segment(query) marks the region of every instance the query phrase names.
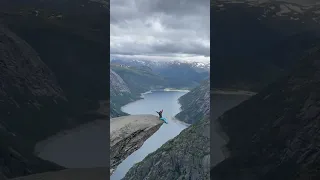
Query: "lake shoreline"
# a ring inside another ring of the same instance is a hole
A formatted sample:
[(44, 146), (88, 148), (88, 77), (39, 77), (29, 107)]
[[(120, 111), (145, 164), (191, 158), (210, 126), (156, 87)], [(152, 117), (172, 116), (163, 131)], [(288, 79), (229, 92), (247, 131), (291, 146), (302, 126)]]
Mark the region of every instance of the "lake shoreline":
[[(213, 125), (213, 130), (224, 142), (224, 143), (220, 148), (221, 151), (224, 157), (224, 159), (228, 159), (226, 158), (230, 157), (230, 151), (227, 147), (228, 141), (229, 143), (229, 138), (225, 131), (223, 131), (223, 129), (219, 121), (220, 117), (223, 116), (223, 112), (217, 119), (215, 119), (212, 121)], [(215, 89), (211, 91), (211, 94), (218, 95), (231, 95), (248, 96), (249, 98), (257, 94), (257, 92), (248, 91), (240, 90), (229, 90), (219, 89)], [(235, 107), (228, 108), (225, 112), (233, 108)], [(240, 103), (238, 105), (242, 103), (240, 101)]]
[(51, 136), (44, 140), (42, 140), (36, 143), (35, 147), (34, 145), (34, 149), (33, 154), (40, 158), (42, 158), (39, 156), (41, 152), (45, 147), (45, 146), (54, 141), (64, 136), (66, 136), (75, 132), (77, 132), (92, 126), (95, 126), (100, 124), (105, 123), (106, 120), (104, 119), (96, 119), (96, 120), (83, 124), (82, 124), (71, 129), (64, 130), (59, 132), (54, 135)]

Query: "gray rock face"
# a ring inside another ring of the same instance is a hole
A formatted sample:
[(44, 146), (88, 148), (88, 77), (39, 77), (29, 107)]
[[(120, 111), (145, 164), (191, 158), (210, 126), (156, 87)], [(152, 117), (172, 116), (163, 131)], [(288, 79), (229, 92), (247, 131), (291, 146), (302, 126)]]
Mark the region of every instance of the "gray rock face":
[(190, 92), (179, 98), (179, 102), (181, 103), (181, 107), (182, 111), (175, 116), (180, 120), (191, 124), (197, 121), (202, 119), (203, 117), (208, 115), (210, 111), (210, 80), (207, 80), (203, 82), (202, 81), (201, 85), (194, 89), (190, 91)]
[(320, 51), (318, 50), (302, 60), (289, 76), (283, 78), (272, 84), (255, 96), (224, 114), (219, 120), (221, 126), (228, 136), (229, 140), (227, 147), (230, 152), (230, 157), (219, 164), (212, 171), (212, 178), (219, 180), (229, 180), (236, 179), (241, 180), (250, 179), (254, 180), (263, 179), (294, 179), (298, 180), (309, 179), (315, 180), (320, 178), (319, 171), (320, 165), (320, 161), (319, 157), (320, 151), (318, 147), (320, 143), (320, 129), (319, 125), (320, 115)]
[(164, 144), (164, 145), (154, 152), (148, 155), (142, 162), (138, 163), (131, 168), (124, 178), (124, 180), (150, 179), (165, 180), (181, 180), (185, 179), (200, 180), (209, 180), (210, 160), (210, 121), (208, 117), (197, 122), (181, 132), (178, 136)]
[(111, 118), (125, 115), (127, 115), (120, 110), (121, 106), (131, 101), (132, 101), (131, 91), (130, 90), (127, 85), (121, 77), (115, 72), (111, 69), (110, 70), (110, 111), (110, 116)]
[(122, 94), (123, 93), (130, 93), (130, 91), (127, 85), (120, 76), (111, 69), (110, 70), (110, 96), (118, 96)]
[(116, 118), (112, 118), (110, 121), (110, 165), (111, 169), (110, 170), (110, 175), (120, 163), (131, 154), (142, 146), (144, 142), (160, 128), (163, 123), (157, 116), (151, 115), (133, 115), (129, 116), (124, 116)]

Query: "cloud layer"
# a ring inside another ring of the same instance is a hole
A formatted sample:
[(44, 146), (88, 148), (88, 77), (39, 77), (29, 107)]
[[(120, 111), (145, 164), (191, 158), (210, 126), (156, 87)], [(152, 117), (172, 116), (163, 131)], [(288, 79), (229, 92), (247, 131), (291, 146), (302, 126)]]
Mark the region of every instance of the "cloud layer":
[(161, 60), (186, 60), (209, 61), (210, 57), (210, 1), (208, 0), (156, 0), (111, 0), (110, 7), (111, 18), (110, 21), (110, 48), (111, 56), (140, 59)]

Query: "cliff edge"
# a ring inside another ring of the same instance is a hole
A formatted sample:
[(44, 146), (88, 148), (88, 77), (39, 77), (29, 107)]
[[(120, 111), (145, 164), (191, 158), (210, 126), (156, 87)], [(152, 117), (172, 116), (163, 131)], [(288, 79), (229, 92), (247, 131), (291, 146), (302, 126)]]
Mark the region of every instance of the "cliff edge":
[(163, 123), (157, 116), (151, 115), (132, 115), (128, 116), (124, 116), (110, 119), (110, 175), (120, 163), (131, 154), (142, 146), (144, 142), (160, 128)]

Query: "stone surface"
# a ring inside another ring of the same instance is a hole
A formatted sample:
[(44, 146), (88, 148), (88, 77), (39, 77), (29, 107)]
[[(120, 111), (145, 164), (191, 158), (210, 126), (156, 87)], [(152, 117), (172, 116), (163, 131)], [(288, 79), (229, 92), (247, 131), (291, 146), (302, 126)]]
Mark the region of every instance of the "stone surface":
[(111, 169), (110, 170), (110, 175), (114, 171), (117, 166), (127, 157), (142, 146), (144, 142), (160, 128), (163, 123), (157, 116), (151, 115), (132, 115), (128, 116), (124, 116), (116, 118), (112, 118), (110, 121), (110, 165)]

